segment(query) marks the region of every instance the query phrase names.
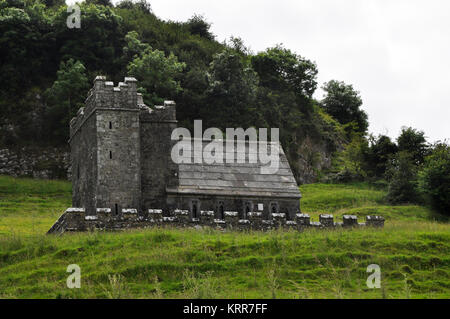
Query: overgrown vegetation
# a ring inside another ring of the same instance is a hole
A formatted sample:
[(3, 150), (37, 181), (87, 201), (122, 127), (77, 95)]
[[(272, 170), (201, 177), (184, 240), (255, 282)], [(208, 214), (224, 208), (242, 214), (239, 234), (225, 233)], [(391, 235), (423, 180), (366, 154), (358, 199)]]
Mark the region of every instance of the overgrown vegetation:
[(388, 192), (385, 199), (392, 204), (412, 203), (421, 204), (430, 204), (438, 214), (449, 215), (450, 173), (450, 147), (447, 141), (431, 144), (427, 142), (424, 132), (410, 127), (403, 127), (395, 143), (387, 136), (382, 135), (375, 137), (371, 135), (367, 138), (361, 134), (353, 133), (351, 140), (342, 151), (336, 154), (332, 167), (324, 176), (327, 181), (346, 183), (358, 181), (368, 181), (374, 183), (388, 185)]
[(424, 159), (424, 164), (422, 169), (419, 173), (419, 189), (425, 197), (425, 200), (429, 202), (437, 211), (450, 216), (450, 145), (443, 143), (437, 143), (434, 147), (430, 155)]
[(329, 153), (335, 151), (346, 140), (338, 122), (331, 123), (325, 119), (317, 101), (311, 98), (317, 86), (317, 66), (310, 60), (279, 45), (257, 53), (250, 52), (240, 38), (232, 38), (225, 43), (219, 43), (211, 32), (209, 23), (201, 16), (195, 15), (186, 22), (162, 21), (153, 13), (149, 4), (144, 1), (123, 1), (113, 6), (110, 1), (86, 1), (81, 4), (81, 28), (69, 29), (65, 23), (69, 14), (63, 1), (15, 0), (0, 0), (0, 54), (8, 61), (0, 66), (0, 145), (14, 147), (26, 144), (41, 145), (65, 145), (69, 134), (68, 123), (83, 103), (94, 77), (101, 73), (117, 83), (128, 74), (138, 78), (146, 102), (150, 107), (167, 99), (176, 100), (179, 125), (191, 129), (194, 119), (203, 119), (205, 127), (217, 127), (221, 129), (228, 127), (280, 127), (280, 139), (297, 178), (299, 174), (296, 162), (299, 157), (299, 146), (308, 138), (316, 144), (325, 144)]
[[(314, 184), (302, 186), (302, 210), (316, 218), (320, 212), (331, 212), (338, 216), (347, 213), (355, 213), (361, 216), (369, 214), (381, 214), (387, 218), (385, 229), (323, 230), (268, 232), (222, 232), (210, 229), (153, 229), (106, 233), (102, 232), (49, 236), (44, 234), (62, 211), (70, 205), (70, 183), (58, 181), (43, 181), (0, 176), (0, 298), (140, 298), (401, 298), (448, 298), (450, 294), (450, 225), (430, 220), (428, 208), (416, 205), (389, 206), (384, 200), (386, 189), (364, 183), (348, 184)], [(366, 267), (373, 263), (380, 265), (382, 273), (382, 289), (368, 289)], [(81, 267), (82, 280), (80, 289), (66, 288), (67, 266), (74, 263)]]
[[(390, 197), (393, 202), (420, 202), (419, 189), (401, 195), (404, 183), (416, 183), (416, 173), (412, 171), (411, 180), (401, 182), (401, 174), (396, 174), (400, 162), (418, 173), (431, 150), (423, 131), (405, 127), (395, 143), (387, 136), (367, 136), (368, 118), (362, 107), (362, 97), (352, 85), (332, 79), (323, 85), (325, 94), (321, 102), (311, 98), (317, 87), (318, 67), (314, 62), (280, 45), (255, 53), (250, 51), (239, 37), (219, 44), (210, 29), (211, 25), (203, 16), (195, 15), (185, 22), (162, 21), (152, 12), (150, 4), (143, 0), (135, 1), (125, 0), (113, 5), (109, 0), (90, 0), (81, 3), (81, 28), (69, 29), (65, 23), (69, 14), (63, 0), (0, 0), (0, 53), (6, 62), (0, 65), (0, 146), (16, 147), (26, 145), (66, 145), (69, 133), (68, 123), (83, 103), (94, 77), (101, 73), (117, 83), (127, 74), (136, 76), (141, 86), (140, 90), (149, 106), (162, 103), (164, 99), (176, 99), (179, 125), (191, 129), (194, 119), (203, 119), (205, 127), (276, 127), (280, 128), (280, 139), (297, 180), (301, 181), (306, 167), (314, 171), (314, 177), (324, 177), (335, 182), (386, 180), (392, 185)], [(319, 171), (324, 157), (329, 157), (334, 151), (333, 166), (328, 172)], [(411, 165), (404, 164), (406, 157), (410, 157)]]

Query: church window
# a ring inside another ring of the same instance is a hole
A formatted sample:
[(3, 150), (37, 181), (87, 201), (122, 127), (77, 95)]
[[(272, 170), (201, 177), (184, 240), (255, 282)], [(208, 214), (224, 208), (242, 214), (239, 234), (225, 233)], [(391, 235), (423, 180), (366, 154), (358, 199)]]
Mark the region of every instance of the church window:
[(192, 212), (192, 218), (198, 218), (198, 212), (199, 208), (198, 205), (198, 201), (194, 200), (193, 202), (192, 200), (192, 209), (191, 214)]
[(223, 201), (219, 201), (218, 204), (218, 218), (223, 220), (224, 218), (224, 203)]

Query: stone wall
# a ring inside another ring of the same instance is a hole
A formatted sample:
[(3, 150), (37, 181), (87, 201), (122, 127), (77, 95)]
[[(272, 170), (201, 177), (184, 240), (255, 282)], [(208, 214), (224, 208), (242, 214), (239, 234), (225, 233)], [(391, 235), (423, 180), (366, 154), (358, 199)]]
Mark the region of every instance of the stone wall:
[(171, 158), (171, 151), (175, 141), (171, 141), (171, 136), (172, 132), (177, 126), (175, 104), (170, 101), (165, 101), (164, 106), (156, 106), (155, 110), (143, 109), (140, 115), (141, 157), (141, 172), (142, 208), (147, 207), (156, 207), (167, 208), (166, 197), (166, 187), (174, 187), (178, 186), (178, 165), (173, 162)]
[(116, 87), (103, 76), (97, 76), (86, 100), (86, 106), (78, 111), (77, 116), (70, 121), (70, 139), (72, 163), (74, 172), (72, 176), (73, 192), (73, 198), (72, 202), (73, 206), (85, 207), (87, 215), (96, 215), (96, 207), (110, 206), (117, 216), (123, 208), (139, 207), (141, 190), (140, 183), (140, 133), (138, 96), (136, 90), (136, 79), (127, 77)]
[(126, 109), (121, 111), (113, 110), (99, 110), (96, 112), (97, 122), (97, 155), (98, 169), (97, 179), (96, 207), (112, 207), (115, 214), (119, 213), (122, 208), (139, 207), (141, 190), (140, 185), (140, 156), (139, 115), (138, 110), (130, 110)]
[[(168, 226), (184, 228), (189, 227), (197, 228), (200, 227), (211, 227), (224, 230), (252, 230), (265, 231), (275, 229), (292, 229), (301, 231), (307, 228), (312, 228), (363, 227), (367, 226), (374, 227), (384, 227), (384, 218), (380, 216), (366, 216), (366, 223), (357, 223), (357, 216), (347, 215), (344, 217), (343, 222), (335, 222), (333, 216), (328, 214), (319, 216), (319, 222), (313, 222), (308, 214), (296, 214), (295, 220), (286, 220), (286, 215), (282, 213), (273, 214), (267, 219), (263, 219), (262, 213), (254, 212), (249, 212), (247, 219), (240, 219), (237, 212), (224, 212), (224, 219), (216, 219), (214, 211), (201, 211), (198, 217), (192, 218), (188, 210), (183, 210), (177, 209), (167, 214), (163, 214), (163, 210), (159, 209), (149, 209), (141, 213), (136, 209), (122, 209), (120, 214), (114, 214), (110, 208), (96, 208), (97, 215), (87, 215), (83, 208), (68, 208), (55, 223), (47, 234), (54, 234), (77, 231), (110, 230), (122, 230), (126, 229)], [(351, 224), (345, 221), (352, 220)]]
[[(72, 122), (71, 133), (72, 133), (70, 141), (71, 147), (71, 153), (73, 172), (71, 179), (72, 183), (72, 204), (76, 207), (85, 207), (88, 212), (94, 212), (96, 206), (95, 197), (97, 184), (93, 177), (97, 175), (97, 151), (96, 126), (96, 119), (95, 114), (91, 112), (84, 117), (83, 127), (74, 131), (74, 126), (78, 123)], [(83, 116), (83, 108), (77, 117), (80, 123)]]
[[(192, 211), (195, 203), (199, 215), (200, 211), (214, 211), (214, 215), (216, 219), (223, 219), (223, 212), (231, 210), (236, 211), (240, 219), (246, 219), (249, 212), (257, 212), (261, 213), (263, 218), (267, 218), (273, 212), (285, 214), (287, 220), (294, 220), (295, 214), (299, 212), (299, 202), (298, 198), (287, 198), (255, 197), (247, 197), (237, 194), (233, 196), (209, 195), (186, 195), (177, 193), (173, 194), (167, 194), (168, 209), (165, 209), (166, 212), (176, 209), (178, 207), (184, 207)], [(271, 209), (275, 206), (275, 212)]]
[(16, 177), (28, 177), (48, 179), (68, 179), (71, 175), (70, 158), (69, 149), (65, 147), (63, 148), (49, 148), (23, 147), (19, 149), (0, 148), (0, 175), (8, 175)]

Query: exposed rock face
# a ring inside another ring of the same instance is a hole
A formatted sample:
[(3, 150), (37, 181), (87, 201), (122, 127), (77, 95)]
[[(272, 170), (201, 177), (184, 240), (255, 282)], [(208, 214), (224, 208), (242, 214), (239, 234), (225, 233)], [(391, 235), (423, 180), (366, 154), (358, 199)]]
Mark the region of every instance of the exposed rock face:
[[(329, 149), (324, 141), (312, 141), (312, 139), (307, 136), (302, 142), (297, 152), (298, 158), (291, 166), (294, 171), (294, 175), (299, 185), (300, 184), (307, 184), (317, 182), (320, 170), (331, 168), (333, 151)], [(338, 147), (340, 150), (343, 146), (339, 144), (338, 140)]]
[(25, 147), (15, 150), (4, 148), (0, 150), (0, 174), (18, 177), (28, 177), (48, 179), (67, 179), (71, 177), (70, 161), (70, 157), (68, 148), (42, 148)]

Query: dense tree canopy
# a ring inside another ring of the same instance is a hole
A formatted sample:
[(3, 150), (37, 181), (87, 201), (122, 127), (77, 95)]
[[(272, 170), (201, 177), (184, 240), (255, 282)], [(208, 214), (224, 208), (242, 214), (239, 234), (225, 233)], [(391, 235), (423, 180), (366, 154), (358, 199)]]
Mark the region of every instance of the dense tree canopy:
[[(0, 0), (0, 52), (2, 59), (0, 72), (0, 144), (15, 145), (38, 143), (49, 145), (66, 145), (70, 119), (82, 105), (94, 77), (100, 74), (117, 83), (130, 74), (137, 78), (146, 102), (149, 106), (162, 103), (166, 99), (176, 100), (179, 125), (191, 129), (194, 119), (203, 119), (205, 127), (278, 127), (283, 148), (290, 161), (295, 162), (301, 157), (312, 165), (318, 154), (305, 154), (305, 145), (324, 144), (328, 153), (344, 148), (342, 143), (347, 143), (341, 159), (341, 169), (361, 178), (383, 178), (391, 164), (401, 162), (396, 154), (400, 151), (409, 153), (417, 169), (424, 162), (428, 149), (423, 132), (409, 128), (403, 130), (396, 144), (386, 136), (366, 137), (368, 125), (367, 114), (361, 109), (362, 99), (353, 86), (334, 80), (324, 83), (324, 100), (318, 102), (312, 97), (317, 88), (318, 68), (314, 62), (280, 45), (255, 53), (251, 52), (240, 38), (234, 37), (222, 43), (216, 41), (209, 22), (202, 15), (195, 15), (185, 22), (162, 21), (152, 13), (150, 4), (144, 0), (124, 0), (114, 5), (110, 0), (90, 0), (81, 3), (81, 28), (69, 29), (65, 23), (69, 14), (63, 0)], [(293, 165), (294, 174), (298, 177), (297, 166)]]
[(77, 112), (79, 108), (84, 106), (85, 93), (89, 88), (89, 84), (86, 75), (86, 69), (80, 61), (76, 61), (70, 59), (66, 62), (61, 62), (60, 68), (57, 72), (57, 78), (51, 87), (46, 91), (47, 103), (48, 107), (45, 114), (46, 124), (44, 131), (45, 137), (54, 141), (62, 143), (66, 142), (69, 137), (68, 131), (65, 126)]
[(435, 209), (441, 214), (450, 215), (450, 146), (446, 143), (438, 143), (434, 146), (430, 155), (425, 158), (423, 169), (419, 173), (419, 189), (427, 198)]
[(147, 44), (143, 43), (137, 39), (138, 33), (133, 31), (128, 33), (126, 37), (127, 45), (124, 49), (124, 55), (132, 58), (127, 67), (128, 74), (134, 76), (140, 80), (140, 84), (143, 89), (144, 100), (148, 105), (152, 106), (156, 104), (162, 104), (165, 97), (175, 96), (182, 89), (178, 80), (185, 66), (185, 63), (179, 62), (176, 56), (172, 52), (167, 58), (162, 50), (154, 50)]
[(342, 124), (352, 125), (355, 131), (362, 133), (366, 132), (368, 128), (368, 115), (361, 109), (362, 101), (358, 91), (355, 90), (352, 85), (348, 85), (341, 81), (331, 80), (323, 85), (323, 89), (326, 93), (324, 98), (321, 103), (326, 112), (330, 114)]
[(211, 24), (207, 22), (206, 21), (204, 17), (200, 15), (194, 15), (194, 16), (190, 18), (187, 22), (188, 27), (191, 34), (199, 35), (200, 36), (205, 38), (209, 40), (213, 40), (214, 36), (210, 31)]
[(395, 156), (389, 168), (390, 172), (389, 171), (390, 180), (387, 198), (391, 203), (395, 204), (400, 203), (417, 202), (420, 200), (417, 188), (417, 173), (418, 169), (414, 162), (412, 155), (405, 151), (400, 151)]
[[(255, 53), (251, 52), (240, 38), (234, 36), (222, 43), (216, 41), (209, 22), (202, 15), (195, 15), (185, 22), (162, 21), (152, 12), (150, 4), (144, 0), (124, 0), (114, 5), (110, 0), (89, 0), (81, 3), (81, 28), (69, 29), (65, 23), (69, 14), (63, 0), (0, 0), (0, 86), (0, 146), (12, 147), (27, 144), (66, 145), (70, 119), (83, 104), (94, 77), (100, 74), (117, 83), (125, 76), (133, 74), (138, 80), (146, 102), (150, 107), (167, 99), (176, 100), (179, 125), (191, 129), (194, 119), (203, 119), (205, 127), (257, 127), (278, 127), (283, 148), (290, 162), (297, 163), (301, 156), (312, 168), (318, 155), (314, 145), (324, 146), (329, 154), (338, 150), (333, 156), (333, 170), (340, 180), (388, 178), (390, 184), (389, 199), (394, 202), (413, 201), (417, 199), (417, 171), (421, 171), (419, 178), (422, 192), (432, 199), (435, 206), (441, 210), (448, 204), (445, 195), (448, 176), (447, 165), (448, 146), (434, 146), (432, 154), (423, 132), (412, 128), (403, 128), (395, 144), (388, 136), (367, 136), (368, 122), (367, 114), (362, 110), (363, 101), (359, 93), (350, 85), (340, 81), (332, 80), (324, 84), (325, 97), (319, 102), (312, 97), (317, 88), (317, 67), (314, 62), (280, 45)], [(292, 165), (296, 178), (300, 175), (297, 165)]]
[(255, 105), (258, 80), (256, 73), (250, 68), (244, 64), (240, 56), (233, 50), (227, 49), (215, 56), (208, 71), (208, 85), (207, 98), (210, 104), (201, 114), (208, 126), (218, 127), (223, 129), (227, 127), (248, 127), (256, 124), (252, 119), (253, 109)]
[[(223, 43), (217, 42), (211, 31), (211, 25), (203, 16), (195, 15), (185, 22), (162, 21), (154, 15), (148, 2), (141, 0), (123, 0), (114, 6), (109, 0), (90, 0), (81, 3), (81, 28), (67, 28), (66, 21), (68, 16), (67, 7), (59, 0), (0, 0), (0, 52), (7, 62), (0, 65), (0, 83), (4, 89), (0, 93), (0, 143), (11, 145), (34, 143), (61, 145), (66, 144), (70, 118), (82, 104), (92, 81), (96, 75), (102, 74), (117, 83), (127, 75), (134, 75), (138, 80), (146, 102), (150, 106), (161, 103), (165, 98), (177, 101), (177, 116), (181, 126), (191, 128), (194, 119), (203, 119), (207, 127), (279, 127), (281, 134), (281, 141), (290, 160), (296, 160), (302, 141), (307, 137), (320, 142), (324, 139), (332, 152), (335, 148), (335, 137), (340, 134), (334, 123), (330, 125), (318, 110), (312, 96), (317, 86), (317, 68), (315, 63), (279, 45), (255, 54), (248, 49), (240, 38), (233, 38)], [(30, 123), (40, 123), (39, 134), (33, 134)]]
[(377, 137), (372, 136), (369, 138), (370, 146), (367, 151), (366, 157), (368, 164), (367, 169), (372, 176), (379, 178), (383, 178), (389, 164), (389, 162), (397, 152), (398, 148), (396, 144), (389, 137), (384, 135), (381, 135)]
[(401, 132), (397, 140), (399, 151), (405, 151), (411, 154), (414, 162), (418, 165), (422, 164), (426, 155), (428, 154), (429, 147), (426, 140), (424, 132), (415, 129), (410, 127), (403, 127)]

